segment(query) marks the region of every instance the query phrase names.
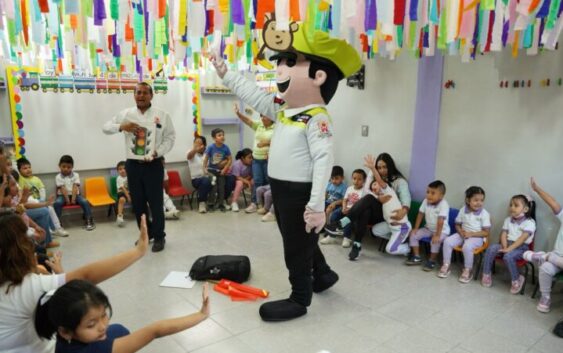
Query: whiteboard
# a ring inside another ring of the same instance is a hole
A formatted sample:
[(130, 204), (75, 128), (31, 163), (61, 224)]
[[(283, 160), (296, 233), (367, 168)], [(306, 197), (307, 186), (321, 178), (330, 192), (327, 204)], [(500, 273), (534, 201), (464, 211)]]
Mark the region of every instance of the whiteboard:
[[(76, 170), (84, 170), (114, 168), (118, 161), (126, 159), (123, 134), (107, 135), (102, 132), (103, 125), (121, 110), (135, 105), (133, 93), (91, 93), (47, 92), (29, 90), (21, 92), (21, 98), (26, 156), (31, 161), (35, 174), (58, 172), (58, 161), (62, 155), (69, 154), (74, 158)], [(193, 143), (194, 126), (192, 112), (192, 81), (169, 80), (167, 94), (155, 93), (151, 104), (169, 112), (176, 130), (176, 141), (171, 151), (165, 155), (167, 162), (175, 162), (184, 161), (186, 152)]]

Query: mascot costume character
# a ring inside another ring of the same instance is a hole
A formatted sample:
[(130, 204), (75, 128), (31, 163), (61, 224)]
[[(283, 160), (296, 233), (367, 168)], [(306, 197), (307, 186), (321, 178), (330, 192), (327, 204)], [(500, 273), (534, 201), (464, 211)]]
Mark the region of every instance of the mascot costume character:
[(303, 24), (291, 23), (289, 31), (276, 32), (271, 23), (267, 23), (268, 33), (264, 37), (267, 47), (276, 52), (269, 60), (277, 60), (276, 79), (278, 96), (264, 91), (238, 73), (229, 70), (219, 53), (210, 53), (209, 57), (223, 83), (241, 99), (261, 114), (273, 118), (276, 122), (270, 149), (268, 172), (277, 223), (283, 239), (284, 256), (292, 291), (288, 299), (264, 303), (260, 308), (260, 316), (265, 321), (286, 321), (305, 315), (312, 299), (313, 292), (318, 293), (328, 289), (338, 281), (338, 276), (328, 265), (318, 245), (319, 234), (325, 223), (325, 187), (330, 175), (333, 164), (333, 137), (331, 120), (326, 107), (336, 91), (339, 81), (357, 72), (361, 67), (361, 60), (355, 49), (343, 40), (332, 38), (323, 31), (311, 31)]

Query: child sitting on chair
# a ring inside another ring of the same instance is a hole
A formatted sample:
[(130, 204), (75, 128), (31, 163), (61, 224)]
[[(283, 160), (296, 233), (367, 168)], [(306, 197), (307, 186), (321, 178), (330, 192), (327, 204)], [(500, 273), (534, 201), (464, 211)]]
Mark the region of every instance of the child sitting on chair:
[(211, 135), (215, 142), (207, 147), (203, 161), (203, 169), (206, 174), (214, 175), (217, 179), (217, 190), (216, 205), (223, 213), (231, 207), (225, 202), (226, 194), (226, 189), (227, 175), (232, 163), (232, 156), (229, 147), (224, 143), (225, 139), (224, 132), (221, 128), (217, 128), (211, 131)]
[[(431, 252), (430, 257), (424, 265), (423, 270), (428, 272), (433, 270), (436, 265), (436, 261), (441, 245), (444, 240), (450, 233), (450, 227), (448, 222), (449, 214), (449, 205), (444, 198), (446, 191), (445, 185), (441, 180), (437, 180), (430, 183), (427, 188), (426, 197), (420, 207), (415, 223), (414, 227), (411, 232), (409, 242), (413, 253), (406, 262), (406, 265), (420, 265), (422, 262), (420, 255), (419, 243), (421, 239), (431, 237)], [(423, 219), (427, 222), (424, 228), (419, 229)]]
[[(253, 159), (252, 150), (248, 148), (244, 148), (242, 151), (237, 152), (231, 173), (236, 179), (231, 201), (231, 208), (233, 212), (239, 212), (238, 199), (244, 188), (248, 188), (253, 191), (252, 164)], [(252, 201), (254, 204), (256, 196), (252, 194)]]
[(26, 158), (23, 157), (17, 160), (17, 168), (19, 172), (19, 177), (15, 179), (17, 180), (21, 190), (29, 188), (30, 194), (25, 205), (26, 208), (33, 208), (48, 207), (51, 221), (52, 236), (68, 237), (69, 233), (62, 227), (59, 219), (52, 205), (54, 200), (47, 200), (45, 187), (41, 179), (33, 175), (31, 164)]
[(118, 175), (116, 179), (117, 193), (118, 202), (117, 211), (117, 225), (121, 227), (125, 225), (124, 221), (123, 212), (124, 206), (126, 202), (131, 203), (131, 198), (129, 193), (128, 186), (127, 175), (125, 165), (125, 161), (120, 161), (117, 165), (117, 171)]
[(80, 178), (78, 173), (73, 171), (74, 161), (70, 155), (64, 155), (60, 158), (59, 165), (60, 173), (56, 176), (55, 181), (57, 189), (57, 197), (53, 205), (59, 219), (61, 218), (63, 205), (74, 205), (78, 204), (82, 208), (86, 222), (85, 227), (87, 231), (95, 230), (95, 227), (90, 206), (87, 200), (80, 195)]
[(262, 215), (261, 222), (272, 222), (276, 220), (273, 203), (271, 188), (269, 184), (267, 185), (259, 186), (256, 190), (258, 206), (257, 214)]

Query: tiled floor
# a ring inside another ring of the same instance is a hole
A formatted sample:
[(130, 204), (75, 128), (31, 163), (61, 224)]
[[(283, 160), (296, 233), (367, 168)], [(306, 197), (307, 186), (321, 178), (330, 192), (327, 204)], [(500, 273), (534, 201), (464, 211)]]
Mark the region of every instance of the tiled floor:
[[(259, 318), (258, 308), (262, 302), (231, 302), (226, 296), (211, 292), (211, 317), (200, 325), (184, 332), (154, 341), (142, 352), (253, 353), (314, 353), (325, 350), (332, 353), (389, 352), (544, 352), (563, 352), (562, 341), (550, 332), (556, 322), (563, 317), (563, 285), (555, 288), (553, 310), (548, 314), (541, 314), (535, 310), (536, 301), (529, 297), (534, 286), (529, 285), (525, 296), (510, 295), (508, 274), (500, 268), (492, 289), (482, 288), (477, 281), (465, 286), (457, 281), (457, 269), (447, 280), (438, 279), (434, 273), (425, 273), (418, 267), (403, 266), (404, 259), (379, 253), (375, 239), (368, 239), (358, 262), (350, 262), (347, 258), (348, 250), (336, 245), (321, 246), (328, 260), (341, 278), (334, 288), (314, 297), (307, 316), (285, 323), (265, 323)], [(135, 265), (101, 285), (110, 298), (114, 311), (112, 322), (120, 323), (133, 330), (159, 319), (172, 317), (197, 311), (201, 302), (201, 284), (186, 290), (158, 287), (160, 283), (170, 270), (188, 271), (195, 259), (206, 254), (244, 254), (250, 256), (252, 268), (249, 284), (270, 290), (273, 299), (286, 297), (290, 291), (282, 255), (281, 239), (275, 223), (260, 223), (259, 216), (240, 213), (212, 213), (204, 215), (185, 209), (180, 220), (167, 222), (167, 242), (165, 251), (157, 254), (149, 253)], [(139, 234), (130, 214), (126, 228), (118, 228), (106, 219), (100, 209), (96, 230), (91, 232), (82, 231), (75, 215), (65, 219), (72, 236), (61, 239), (64, 265), (67, 270), (129, 248)]]

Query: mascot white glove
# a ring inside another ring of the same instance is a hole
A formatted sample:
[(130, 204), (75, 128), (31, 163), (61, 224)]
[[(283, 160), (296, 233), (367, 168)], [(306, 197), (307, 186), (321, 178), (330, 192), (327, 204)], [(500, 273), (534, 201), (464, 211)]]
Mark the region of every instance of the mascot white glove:
[(216, 70), (218, 76), (222, 79), (223, 79), (228, 70), (227, 66), (220, 54), (216, 52), (213, 51), (209, 53), (209, 58), (211, 62), (214, 66)]
[(304, 213), (304, 220), (306, 225), (305, 228), (307, 233), (310, 233), (313, 228), (316, 234), (320, 233), (324, 226), (326, 222), (326, 216), (325, 212), (317, 212), (307, 207)]

